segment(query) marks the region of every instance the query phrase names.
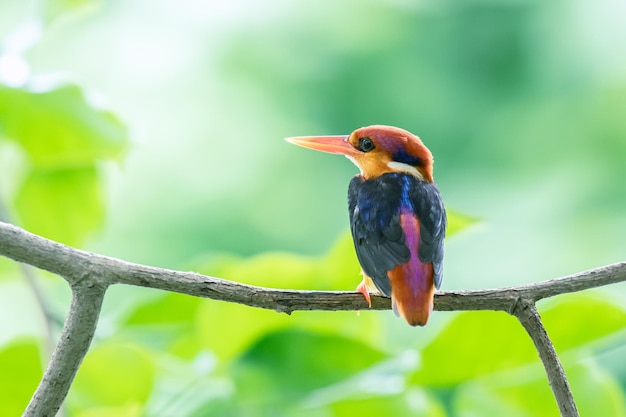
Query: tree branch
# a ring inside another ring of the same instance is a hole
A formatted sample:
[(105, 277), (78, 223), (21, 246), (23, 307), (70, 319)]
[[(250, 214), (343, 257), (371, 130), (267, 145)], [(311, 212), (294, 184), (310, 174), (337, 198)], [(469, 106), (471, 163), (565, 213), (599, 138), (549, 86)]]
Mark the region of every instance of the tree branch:
[[(244, 284), (190, 272), (184, 272), (141, 265), (72, 248), (30, 233), (18, 227), (0, 222), (0, 254), (19, 262), (23, 262), (62, 276), (72, 285), (85, 277), (103, 285), (123, 284), (146, 287), (241, 304), (288, 313), (297, 310), (360, 310), (369, 308), (361, 294), (355, 291), (316, 291), (273, 289)], [(626, 261), (560, 278), (522, 286), (481, 290), (440, 292), (435, 295), (435, 310), (444, 311), (475, 310), (501, 310), (511, 313), (520, 299), (536, 300), (557, 295), (626, 281)], [(382, 310), (391, 309), (390, 299), (382, 296), (372, 296), (372, 309)]]
[[(58, 409), (92, 338), (104, 293), (109, 285), (123, 284), (147, 287), (289, 313), (296, 310), (363, 310), (369, 308), (362, 295), (356, 292), (324, 291), (304, 291), (272, 289), (243, 284), (190, 272), (183, 272), (140, 265), (75, 249), (33, 234), (10, 224), (0, 222), (0, 255), (58, 274), (66, 279), (74, 291), (73, 304), (58, 346), (41, 383), (27, 410), (41, 410)], [(563, 416), (578, 416), (564, 373), (534, 305), (538, 299), (626, 281), (626, 261), (564, 277), (522, 286), (483, 290), (442, 292), (435, 295), (434, 309), (442, 311), (477, 310), (501, 310), (516, 316), (531, 336), (543, 362), (551, 385)], [(391, 308), (389, 297), (372, 296), (372, 309), (381, 310)], [(74, 347), (68, 341), (77, 334), (83, 337)], [(65, 379), (63, 383), (57, 378), (53, 378), (62, 368)], [(74, 357), (68, 358), (66, 350), (75, 349)], [(54, 401), (40, 405), (49, 395)], [(561, 395), (561, 391), (566, 391), (569, 397)]]
[(29, 417), (54, 417), (65, 399), (76, 374), (88, 350), (95, 331), (106, 289), (104, 286), (85, 282), (72, 288), (72, 303), (62, 333), (41, 381), (22, 416)]
[(518, 306), (513, 313), (519, 320), (533, 341), (542, 361), (547, 374), (548, 380), (562, 416), (573, 417), (579, 416), (569, 384), (564, 371), (554, 347), (546, 331), (539, 314), (533, 301), (524, 301), (518, 303)]

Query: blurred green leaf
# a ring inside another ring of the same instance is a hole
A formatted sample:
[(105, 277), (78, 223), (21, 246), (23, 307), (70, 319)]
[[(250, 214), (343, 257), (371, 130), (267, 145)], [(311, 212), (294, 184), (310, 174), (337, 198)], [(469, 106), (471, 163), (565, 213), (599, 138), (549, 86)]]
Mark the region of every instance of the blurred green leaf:
[(200, 298), (174, 293), (165, 293), (161, 296), (138, 306), (122, 323), (123, 328), (129, 338), (152, 348), (167, 351), (182, 358), (191, 358), (197, 354), (201, 348), (200, 342), (195, 331), (195, 327), (199, 306), (203, 302)]
[(96, 163), (103, 159), (116, 159), (121, 157), (127, 146), (127, 134), (125, 128), (112, 113), (94, 107), (87, 101), (78, 87), (73, 85), (65, 85), (46, 92), (37, 92), (0, 86), (0, 134), (18, 144), (23, 151), (30, 166), (26, 167), (23, 182), (17, 187), (14, 206), (21, 225), (33, 232), (78, 247), (87, 234), (102, 224), (104, 212), (103, 200)]
[(446, 416), (443, 406), (435, 396), (421, 388), (411, 387), (407, 390), (405, 384), (405, 376), (408, 371), (414, 368), (418, 359), (415, 352), (407, 351), (401, 354), (383, 361), (335, 384), (315, 391), (301, 403), (301, 410), (328, 410), (333, 416), (368, 415), (393, 415)]
[(287, 327), (303, 330), (336, 332), (375, 346), (378, 340), (376, 329), (381, 329), (380, 312), (372, 312), (364, 311), (359, 314), (353, 311), (341, 312), (319, 312), (315, 311), (295, 312), (289, 316), (270, 310), (258, 309), (231, 303), (226, 303), (209, 300), (202, 303), (197, 316), (196, 331), (198, 342), (202, 349), (208, 349), (223, 360), (229, 360), (240, 354), (259, 338), (270, 332)]
[(555, 346), (558, 353), (581, 346), (626, 328), (626, 309), (623, 305), (600, 292), (588, 292), (586, 293), (570, 294), (546, 300), (540, 305), (540, 311), (545, 327)]
[(472, 311), (458, 314), (422, 352), (422, 367), (412, 376), (412, 382), (418, 385), (449, 386), (498, 370), (507, 369), (537, 360), (537, 356), (532, 342), (516, 318), (502, 312)]
[(455, 210), (447, 209), (447, 214), (448, 224), (446, 232), (446, 237), (449, 237), (470, 226), (480, 221), (478, 218), (465, 215)]
[(143, 411), (143, 415), (163, 417), (202, 416), (225, 416), (223, 409), (232, 402), (233, 392), (233, 385), (230, 379), (222, 377), (215, 378), (212, 374), (216, 364), (215, 357), (206, 352), (202, 352), (190, 361), (179, 361), (165, 360), (159, 370), (160, 376), (158, 384), (154, 389), (152, 395)]
[(8, 279), (13, 279), (17, 276), (19, 276), (18, 268), (14, 261), (4, 257), (0, 259), (0, 281)]
[[(516, 367), (538, 361), (538, 357), (531, 341), (517, 319), (502, 312), (469, 311), (460, 314), (422, 351), (423, 365), (412, 377), (413, 383), (437, 386), (450, 386), (483, 375)], [(560, 296), (549, 302), (540, 312), (549, 335), (559, 353), (586, 345), (590, 342), (622, 330), (626, 324), (626, 313), (622, 307), (612, 302), (602, 299), (598, 296), (577, 294)], [(450, 346), (457, 346), (452, 353)]]
[(223, 256), (212, 261), (208, 265), (200, 266), (199, 270), (204, 273), (226, 279), (249, 284), (268, 287), (302, 289), (311, 288), (320, 276), (320, 263), (318, 259), (284, 252), (267, 252), (245, 259), (235, 257)]
[(75, 414), (76, 417), (139, 417), (144, 415), (142, 404), (135, 402), (130, 402), (123, 405), (115, 406), (101, 406), (91, 407), (87, 406), (84, 410), (80, 411)]
[(308, 394), (313, 390), (333, 384), (350, 377), (384, 359), (385, 354), (361, 342), (338, 335), (317, 333), (291, 329), (286, 329), (263, 335), (234, 365), (233, 373), (238, 389), (254, 404), (272, 405), (296, 400)]
[(279, 314), (273, 311), (256, 309), (230, 303), (208, 301), (203, 303), (199, 311), (197, 323), (197, 331), (200, 345), (216, 354), (221, 360), (229, 360), (238, 355), (255, 340), (270, 331), (285, 326), (289, 325), (291, 318), (284, 314)]
[(94, 167), (62, 169), (47, 171), (34, 169), (26, 178), (16, 198), (15, 205), (18, 212), (21, 225), (33, 233), (74, 246), (79, 246), (87, 233), (98, 227), (103, 222), (104, 209), (98, 176)]
[(541, 375), (536, 367), (534, 370), (527, 369), (523, 371), (508, 374), (504, 377), (496, 378), (478, 378), (470, 381), (460, 387), (453, 400), (453, 407), (456, 415), (461, 417), (478, 415), (495, 416), (501, 415), (514, 417), (555, 416), (559, 415), (555, 400), (552, 394), (545, 375)]
[(39, 93), (18, 89), (8, 88), (0, 86), (0, 133), (14, 140), (24, 148), (33, 165), (38, 168), (72, 168), (89, 166), (101, 159), (116, 159), (121, 157), (127, 146), (127, 133), (122, 123), (110, 112), (95, 108), (86, 101), (81, 90), (76, 85), (65, 85), (49, 91)]
[(367, 417), (394, 416), (447, 417), (447, 415), (444, 408), (436, 399), (424, 392), (415, 389), (407, 393), (385, 396), (365, 396), (361, 398), (348, 399), (333, 403), (330, 407), (333, 416), (338, 417), (350, 417), (354, 416)]
[(100, 0), (43, 0), (44, 8), (44, 14), (47, 21), (52, 21), (57, 18), (62, 17), (68, 14), (82, 9), (89, 6), (94, 6), (99, 4)]
[(89, 352), (77, 374), (70, 399), (72, 408), (76, 410), (94, 406), (124, 406), (135, 403), (144, 404), (151, 392), (154, 382), (155, 366), (153, 357), (149, 352), (135, 345), (111, 342), (107, 342), (94, 348)]
[[(460, 417), (481, 416), (542, 417), (549, 417), (559, 415), (558, 407), (548, 384), (544, 371), (537, 366), (532, 369), (525, 369), (497, 376), (477, 379), (462, 385), (454, 399), (455, 414)], [(626, 416), (626, 400), (617, 383), (609, 374), (600, 370), (592, 364), (585, 363), (566, 369), (576, 404), (581, 415), (622, 417)]]
[(600, 416), (626, 417), (626, 397), (619, 384), (609, 372), (600, 368), (592, 361), (587, 361), (581, 365), (565, 369), (570, 381), (571, 389), (579, 411), (582, 416), (591, 416), (595, 415)]
[[(205, 264), (194, 268), (205, 274), (244, 283), (275, 288), (306, 289), (348, 289), (355, 288), (360, 279), (351, 240), (342, 238), (328, 257), (308, 257), (286, 253), (271, 252), (244, 259), (225, 255), (211, 259)], [(234, 304), (208, 301), (202, 304), (198, 316), (197, 330), (202, 346), (212, 351), (222, 359), (229, 359), (239, 354), (264, 333), (286, 326), (326, 329), (343, 329), (349, 325), (344, 318), (355, 319), (356, 313), (295, 312), (291, 317), (268, 310), (261, 310)], [(364, 316), (360, 323), (376, 327), (374, 315)], [(359, 325), (345, 331), (351, 335), (359, 331)], [(338, 246), (346, 247), (347, 251), (336, 252)], [(345, 254), (348, 261), (340, 261)], [(353, 274), (342, 273), (351, 269)], [(215, 337), (221, 334), (229, 337)], [(370, 335), (369, 331), (362, 334)], [(229, 320), (219, 320), (225, 317)], [(233, 332), (233, 327), (239, 331)]]
[(211, 258), (205, 263), (199, 265), (196, 269), (205, 274), (248, 284), (276, 288), (294, 289), (343, 290), (355, 288), (361, 279), (360, 270), (349, 230), (338, 238), (326, 255), (320, 256), (305, 256), (284, 252), (267, 252), (248, 258), (241, 258), (233, 256), (224, 255)]
[(163, 296), (156, 300), (152, 300), (142, 305), (138, 306), (130, 316), (124, 322), (125, 325), (139, 325), (188, 323), (193, 322), (199, 305), (202, 301), (200, 298), (177, 293), (164, 293)]
[(41, 359), (38, 345), (36, 341), (28, 339), (19, 339), (0, 349), (0, 391), (2, 399), (0, 402), (0, 415), (5, 416), (14, 416), (21, 415), (28, 403), (37, 386), (42, 375)]
[(315, 288), (345, 290), (355, 289), (362, 278), (360, 271), (361, 271), (355, 251), (352, 236), (349, 230), (347, 230), (339, 236), (324, 258), (318, 263), (320, 267), (320, 275), (317, 280), (320, 286)]

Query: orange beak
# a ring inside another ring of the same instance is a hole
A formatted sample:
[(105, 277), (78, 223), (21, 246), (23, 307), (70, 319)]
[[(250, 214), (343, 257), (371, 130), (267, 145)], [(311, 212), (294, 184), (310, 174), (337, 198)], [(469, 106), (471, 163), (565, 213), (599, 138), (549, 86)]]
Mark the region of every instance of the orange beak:
[(359, 152), (348, 142), (349, 136), (345, 135), (337, 135), (335, 136), (297, 137), (290, 137), (285, 139), (286, 141), (299, 146), (324, 152), (352, 156)]

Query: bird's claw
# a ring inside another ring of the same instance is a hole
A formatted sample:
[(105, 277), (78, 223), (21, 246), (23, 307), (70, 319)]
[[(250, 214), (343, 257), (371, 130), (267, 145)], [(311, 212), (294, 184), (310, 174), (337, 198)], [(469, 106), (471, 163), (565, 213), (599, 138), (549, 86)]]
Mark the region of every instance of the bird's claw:
[(370, 295), (367, 289), (365, 279), (358, 285), (356, 290), (362, 294), (365, 298), (369, 306), (370, 309), (372, 306)]

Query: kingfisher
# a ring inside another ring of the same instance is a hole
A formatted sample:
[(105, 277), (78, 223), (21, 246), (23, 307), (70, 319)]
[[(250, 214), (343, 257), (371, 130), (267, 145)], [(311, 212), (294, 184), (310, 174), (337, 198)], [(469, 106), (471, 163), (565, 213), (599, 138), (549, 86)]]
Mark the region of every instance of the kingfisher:
[(349, 135), (295, 137), (285, 138), (289, 143), (324, 152), (344, 155), (361, 170), (350, 182), (348, 190), (348, 205), (351, 231), (355, 249), (362, 271), (363, 279), (357, 288), (371, 307), (370, 293), (380, 293), (391, 298), (393, 310), (397, 316), (401, 316), (412, 326), (425, 326), (433, 307), (434, 290), (440, 288), (443, 272), (444, 240), (447, 222), (446, 213), (440, 192), (433, 178), (433, 155), (419, 137), (401, 128), (382, 125), (373, 125), (357, 129)]

